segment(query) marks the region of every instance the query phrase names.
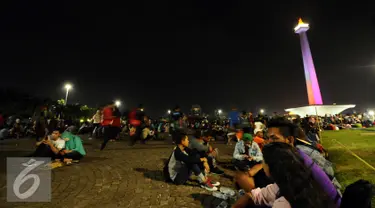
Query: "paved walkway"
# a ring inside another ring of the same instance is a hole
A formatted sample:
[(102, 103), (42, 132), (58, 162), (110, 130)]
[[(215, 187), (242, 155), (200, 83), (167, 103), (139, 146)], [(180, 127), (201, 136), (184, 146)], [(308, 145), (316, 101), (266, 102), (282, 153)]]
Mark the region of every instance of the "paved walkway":
[[(0, 207), (38, 207), (42, 208), (51, 207), (70, 207), (104, 207), (108, 208), (115, 207), (128, 207), (132, 208), (141, 207), (216, 207), (221, 201), (213, 197), (210, 192), (204, 190), (193, 183), (188, 185), (178, 186), (164, 182), (162, 171), (164, 162), (168, 157), (173, 149), (173, 145), (160, 141), (152, 141), (145, 145), (137, 144), (133, 147), (128, 147), (126, 141), (121, 141), (109, 143), (106, 150), (101, 152), (97, 150), (99, 144), (98, 140), (89, 141), (84, 138), (84, 144), (88, 155), (78, 164), (57, 168), (52, 171), (52, 203), (6, 203), (6, 194), (5, 165), (6, 156), (19, 156), (26, 155), (32, 151), (33, 147), (33, 143), (31, 139), (21, 139), (23, 140), (0, 141), (0, 198)], [(229, 162), (233, 150), (233, 146), (227, 146), (218, 142), (215, 146), (221, 150), (221, 161), (224, 161), (223, 166)], [(232, 187), (232, 181), (233, 171), (223, 168), (226, 173), (224, 176), (213, 176), (215, 180), (220, 181), (224, 187)]]

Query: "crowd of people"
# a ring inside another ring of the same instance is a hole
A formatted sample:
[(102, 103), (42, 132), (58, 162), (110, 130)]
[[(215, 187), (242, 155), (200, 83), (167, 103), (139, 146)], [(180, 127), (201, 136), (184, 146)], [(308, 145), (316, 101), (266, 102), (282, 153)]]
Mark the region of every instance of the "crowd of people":
[[(102, 152), (109, 141), (119, 139), (123, 133), (129, 135), (129, 145), (134, 145), (138, 140), (144, 144), (151, 138), (162, 137), (161, 135), (170, 135), (175, 146), (166, 163), (163, 172), (167, 181), (179, 185), (183, 185), (190, 180), (197, 180), (201, 187), (209, 191), (219, 191), (220, 182), (211, 180), (210, 174), (223, 175), (224, 171), (218, 167), (219, 149), (212, 146), (212, 140), (218, 140), (223, 139), (228, 146), (235, 143), (233, 152), (232, 163), (235, 170), (234, 184), (241, 196), (232, 207), (262, 206), (279, 208), (314, 207), (350, 207), (367, 208), (371, 207), (372, 186), (369, 182), (361, 180), (347, 187), (343, 195), (341, 191), (341, 186), (335, 175), (332, 163), (327, 158), (327, 152), (319, 142), (319, 130), (331, 126), (333, 130), (340, 128), (355, 128), (360, 124), (364, 126), (373, 126), (373, 121), (364, 115), (346, 116), (339, 115), (320, 117), (308, 116), (304, 118), (281, 115), (276, 114), (271, 117), (260, 114), (254, 117), (252, 113), (240, 112), (234, 107), (226, 119), (214, 119), (210, 121), (204, 117), (189, 117), (182, 113), (178, 106), (171, 111), (169, 117), (153, 120), (146, 115), (142, 104), (128, 113), (126, 120), (122, 118), (121, 114), (115, 103), (111, 102), (94, 114), (89, 124), (85, 123), (78, 130), (74, 130), (73, 124), (54, 119), (47, 119), (43, 113), (34, 121), (32, 130), (36, 140), (36, 149), (32, 156), (37, 157), (49, 157), (54, 161), (68, 165), (81, 160), (86, 154), (81, 138), (76, 133), (83, 133), (86, 127), (90, 137), (103, 137), (100, 148)], [(22, 130), (21, 121), (16, 119), (13, 127), (8, 130), (11, 135), (21, 134)], [(0, 115), (0, 129), (4, 127), (4, 118)]]
[[(251, 132), (247, 125), (240, 127), (236, 123), (232, 123), (232, 129), (237, 129), (234, 138), (236, 142), (233, 154), (233, 164), (236, 170), (234, 182), (242, 196), (233, 204), (234, 208), (255, 206), (278, 207), (355, 207), (371, 207), (372, 186), (369, 182), (361, 180), (348, 187), (343, 196), (340, 191), (341, 185), (336, 179), (332, 165), (322, 150), (308, 140), (302, 128), (284, 117), (279, 117), (267, 121), (267, 125), (263, 125)], [(219, 169), (213, 165), (212, 161), (216, 161), (214, 155), (218, 150), (210, 146), (209, 139), (212, 134), (210, 130), (195, 129), (195, 131), (180, 129), (174, 136), (176, 146), (170, 156), (164, 168), (164, 174), (167, 180), (177, 185), (182, 185), (195, 176), (203, 189), (216, 192), (221, 183), (210, 180), (210, 174), (221, 174), (215, 172)], [(354, 193), (362, 197), (355, 199)]]

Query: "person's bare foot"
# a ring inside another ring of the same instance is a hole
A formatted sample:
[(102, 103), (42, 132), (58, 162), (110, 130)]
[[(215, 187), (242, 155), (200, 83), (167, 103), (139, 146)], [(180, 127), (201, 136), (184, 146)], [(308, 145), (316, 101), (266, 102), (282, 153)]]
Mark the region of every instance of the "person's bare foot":
[(70, 165), (72, 163), (72, 159), (65, 158), (64, 161), (64, 162), (66, 165)]

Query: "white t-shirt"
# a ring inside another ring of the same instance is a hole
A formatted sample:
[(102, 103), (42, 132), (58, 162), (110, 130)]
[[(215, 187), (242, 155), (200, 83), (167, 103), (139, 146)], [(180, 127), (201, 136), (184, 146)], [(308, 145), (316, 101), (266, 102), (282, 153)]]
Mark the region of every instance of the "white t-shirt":
[(65, 140), (64, 140), (60, 138), (56, 139), (58, 140), (52, 140), (51, 138), (51, 143), (58, 149), (60, 150), (64, 148), (65, 148)]

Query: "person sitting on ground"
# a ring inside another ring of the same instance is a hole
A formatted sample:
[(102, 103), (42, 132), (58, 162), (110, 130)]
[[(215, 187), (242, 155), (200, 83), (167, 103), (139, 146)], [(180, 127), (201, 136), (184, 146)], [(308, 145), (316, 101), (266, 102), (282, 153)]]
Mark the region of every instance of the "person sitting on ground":
[(227, 134), (228, 142), (227, 140), (227, 145), (232, 145), (232, 141), (238, 142), (239, 141), (242, 139), (244, 133), (242, 129), (238, 129), (240, 130), (236, 130), (235, 132), (231, 132)]
[(335, 177), (334, 173), (333, 164), (324, 157), (325, 155), (321, 153), (319, 147), (322, 148), (321, 145), (312, 145), (314, 144), (308, 142), (303, 130), (299, 127), (284, 119), (280, 118), (279, 120), (273, 121), (270, 122), (269, 128), (272, 128), (272, 126), (279, 125), (292, 125), (291, 128), (294, 128), (294, 132), (295, 136), (293, 142), (292, 140), (292, 145), (296, 147), (297, 149), (310, 157), (314, 162), (316, 164), (325, 172), (341, 195), (340, 188), (341, 190), (341, 185), (337, 180)]
[(86, 152), (83, 146), (82, 141), (80, 137), (69, 132), (65, 131), (61, 136), (65, 141), (65, 149), (61, 150), (60, 154), (61, 154), (64, 159), (64, 162), (68, 164), (70, 164), (72, 162), (79, 162), (86, 154)]
[(208, 160), (208, 165), (209, 163), (211, 173), (221, 175), (225, 173), (217, 167), (216, 164), (216, 159), (218, 155), (218, 150), (216, 147), (215, 149), (209, 144), (210, 136), (210, 132), (205, 130), (202, 134), (202, 131), (198, 130), (197, 130), (195, 134), (195, 137), (191, 138), (189, 144), (189, 148), (198, 152), (198, 154), (202, 157), (206, 157)]
[(36, 143), (37, 147), (35, 151), (32, 156), (35, 157), (49, 157), (53, 160), (62, 158), (61, 157), (60, 152), (64, 147), (65, 149), (65, 142), (66, 141), (61, 138), (61, 134), (59, 129), (54, 129), (51, 135), (46, 137), (41, 141)]
[(251, 135), (247, 133), (246, 132), (243, 136), (242, 140), (238, 141), (236, 144), (233, 155), (234, 163), (235, 167), (239, 169), (240, 170), (245, 170), (245, 171), (249, 169), (255, 165), (260, 163), (263, 159), (262, 153), (257, 143), (253, 142), (253, 139)]
[[(339, 207), (341, 202), (341, 194), (340, 192), (320, 166), (319, 164), (324, 164), (322, 163), (317, 163), (305, 153), (301, 149), (296, 148), (301, 157), (303, 158), (306, 166), (310, 168), (313, 177), (320, 185), (328, 196), (336, 203), (337, 207)], [(291, 123), (291, 122), (284, 119), (274, 119), (269, 122), (268, 127), (267, 136), (268, 140), (267, 142), (271, 143), (276, 142), (280, 142), (288, 144), (294, 147), (296, 135), (295, 135), (298, 127)], [(236, 175), (236, 181), (244, 190), (248, 192), (253, 189), (257, 188), (254, 184), (254, 178), (248, 176), (249, 175), (242, 175)], [(323, 163), (326, 165), (329, 163)]]
[(261, 161), (263, 160), (263, 156), (261, 151), (257, 143), (253, 142), (253, 139), (251, 135), (247, 133), (245, 133), (241, 141), (237, 142), (233, 155), (233, 162), (236, 169), (239, 170), (236, 174), (234, 178), (236, 182), (236, 186), (243, 189), (247, 192), (256, 187), (263, 187), (267, 185), (272, 183), (273, 181), (266, 176), (262, 168)]
[(264, 146), (263, 151), (264, 160), (263, 161), (263, 168), (267, 176), (272, 178), (275, 182), (263, 188), (258, 188), (247, 193), (238, 200), (232, 208), (240, 208), (249, 206), (260, 205), (276, 208), (328, 208), (332, 208), (336, 207), (332, 198), (329, 197), (320, 184), (312, 175), (310, 167), (305, 164), (305, 159), (299, 154), (297, 149), (287, 144), (276, 142)]
[(189, 179), (192, 172), (197, 176), (202, 188), (211, 191), (216, 191), (218, 190), (217, 186), (221, 184), (218, 182), (213, 182), (206, 176), (209, 171), (209, 166), (207, 162), (207, 158), (201, 157), (189, 148), (189, 140), (186, 134), (182, 133), (178, 133), (175, 138), (176, 146), (164, 168), (164, 173), (167, 180), (173, 181), (174, 184), (179, 185), (185, 184)]
[(17, 138), (15, 139), (19, 139), (23, 132), (23, 127), (19, 118), (17, 118), (13, 126), (10, 131), (10, 134), (11, 136)]
[(265, 141), (263, 137), (264, 137), (263, 130), (261, 129), (255, 129), (254, 132), (255, 137), (254, 138), (254, 142), (258, 144), (259, 148), (262, 150), (265, 143)]

